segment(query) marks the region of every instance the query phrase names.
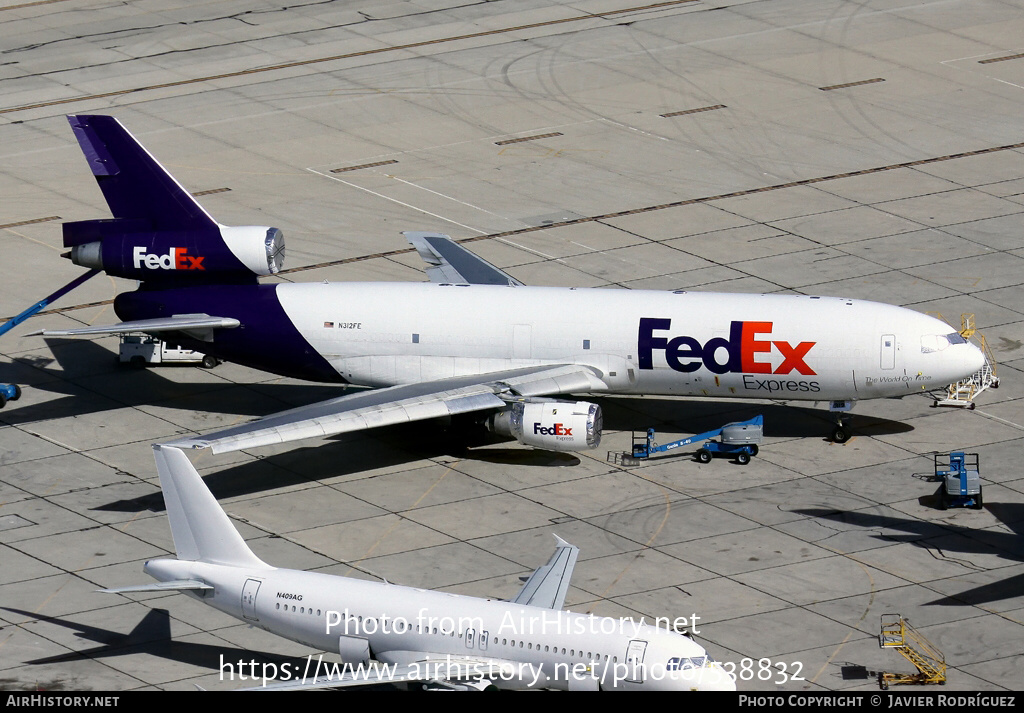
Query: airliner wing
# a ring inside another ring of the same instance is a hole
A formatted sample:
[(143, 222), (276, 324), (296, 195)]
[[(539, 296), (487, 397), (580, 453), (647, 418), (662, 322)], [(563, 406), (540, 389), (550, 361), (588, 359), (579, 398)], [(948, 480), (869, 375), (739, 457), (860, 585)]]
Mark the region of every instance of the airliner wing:
[(568, 543), (556, 535), (557, 546), (556, 550), (549, 561), (534, 572), (511, 603), (561, 610), (579, 552), (579, 548)]
[(427, 264), (426, 272), (431, 282), (457, 284), (478, 284), (512, 286), (522, 286), (521, 282), (471, 252), (444, 234), (424, 232), (403, 232), (404, 236), (415, 248), (420, 256)]
[(439, 687), (460, 690), (475, 688), (474, 683), (485, 682), (501, 677), (507, 680), (524, 674), (523, 667), (507, 661), (478, 657), (455, 657), (449, 654), (434, 654), (430, 657), (404, 665), (373, 663), (366, 664), (338, 663), (309, 660), (308, 670), (301, 673), (296, 670), (293, 679), (281, 680), (248, 690), (274, 691), (343, 688), (394, 683), (401, 684), (414, 682), (431, 683)]
[(188, 314), (186, 315), (175, 315), (169, 318), (161, 318), (131, 321), (111, 325), (59, 330), (39, 330), (26, 336), (73, 336), (122, 334), (132, 332), (156, 333), (174, 331), (181, 331), (204, 341), (211, 341), (213, 329), (235, 328), (241, 325), (238, 319), (218, 317), (203, 314)]
[(601, 391), (607, 388), (590, 368), (577, 365), (542, 365), (512, 370), (358, 392), (271, 415), (258, 420), (203, 436), (189, 437), (166, 445), (182, 448), (209, 448), (218, 453), (343, 433), (396, 424), (504, 407), (508, 401), (520, 397)]

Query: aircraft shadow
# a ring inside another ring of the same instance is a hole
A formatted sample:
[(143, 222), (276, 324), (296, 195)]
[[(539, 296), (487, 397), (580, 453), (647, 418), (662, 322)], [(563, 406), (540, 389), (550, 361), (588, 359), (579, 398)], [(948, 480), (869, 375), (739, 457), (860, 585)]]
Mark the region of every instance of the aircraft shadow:
[[(1024, 562), (1024, 503), (992, 503), (984, 505), (998, 520), (1014, 532), (1010, 533), (987, 530), (978, 530), (946, 523), (941, 524), (862, 512), (849, 512), (819, 509), (799, 509), (794, 512), (811, 517), (826, 519), (858, 527), (896, 530), (907, 534), (878, 533), (873, 537), (890, 542), (909, 542), (924, 548), (928, 548), (928, 540), (939, 537), (943, 538), (942, 548), (944, 552), (953, 552), (969, 555), (991, 555), (995, 549), (1001, 557)], [(948, 606), (979, 605), (1019, 596), (1024, 592), (1024, 574), (1018, 574), (1003, 580), (938, 599), (925, 604)], [(948, 538), (951, 534), (957, 536), (955, 540)]]
[[(194, 364), (171, 364), (142, 369), (116, 364), (112, 353), (96, 342), (49, 338), (47, 342), (54, 357), (23, 357), (14, 360), (13, 375), (2, 379), (29, 384), (22, 387), (60, 395), (38, 403), (10, 402), (0, 413), (0, 423), (18, 425), (47, 420), (87, 415), (134, 406), (157, 406), (187, 411), (198, 411), (256, 417), (338, 396), (345, 392), (342, 385), (318, 384), (281, 384), (265, 383), (241, 384), (229, 381), (204, 379), (178, 381), (170, 378), (200, 369)], [(253, 398), (253, 392), (269, 398)]]
[(230, 646), (174, 641), (171, 637), (170, 617), (168, 611), (163, 609), (152, 609), (126, 634), (63, 619), (7, 607), (2, 609), (40, 621), (73, 630), (80, 639), (96, 643), (95, 647), (23, 662), (30, 665), (62, 663), (84, 659), (95, 659), (144, 653), (167, 660), (194, 665), (198, 667), (217, 670), (223, 657), (224, 662), (236, 662), (241, 659), (278, 664), (287, 661), (291, 664), (296, 661), (270, 652), (250, 651)]
[[(414, 461), (448, 456), (463, 458), (467, 453), (465, 443), (453, 440), (445, 425), (436, 421), (423, 421), (340, 435), (323, 444), (298, 448), (282, 453), (228, 467), (215, 473), (204, 475), (204, 482), (217, 499), (221, 499), (273, 490), (280, 488), (401, 465)], [(95, 510), (120, 512), (165, 511), (162, 493), (156, 488), (153, 493), (97, 506)], [(534, 455), (531, 451), (527, 457), (537, 458), (533, 465), (550, 464), (551, 454)]]
[[(230, 467), (204, 477), (205, 482), (218, 499), (251, 494), (293, 485), (396, 466), (413, 461), (447, 456), (461, 459), (526, 467), (569, 467), (579, 465), (582, 460), (574, 454), (519, 448), (502, 448), (499, 444), (515, 442), (490, 434), (467, 418), (458, 418), (451, 423), (435, 420), (396, 425), (336, 436), (329, 443), (297, 448), (287, 452)], [(668, 401), (653, 398), (597, 398), (606, 415), (605, 428), (609, 430), (635, 430), (638, 434), (654, 423), (663, 423), (665, 428), (683, 433), (701, 432), (722, 426), (728, 422), (746, 420), (759, 413), (765, 415), (765, 435), (771, 437), (826, 437), (830, 430), (828, 413), (818, 409), (773, 404), (759, 405), (693, 401)], [(151, 494), (98, 506), (97, 510), (123, 512), (164, 511), (162, 494), (157, 490)], [(913, 429), (897, 422), (883, 421), (885, 432)], [(855, 434), (868, 432), (872, 427), (860, 428), (856, 416), (852, 423)], [(670, 417), (679, 417), (684, 410), (684, 419), (669, 421)]]
[[(764, 416), (764, 433), (766, 437), (797, 438), (828, 438), (835, 422), (834, 416), (824, 408), (780, 403), (756, 403), (708, 399), (669, 400), (653, 396), (649, 397), (601, 397), (593, 400), (601, 405), (606, 430), (640, 432), (652, 427), (659, 431), (664, 430), (682, 433), (701, 433), (718, 428), (728, 423), (748, 420), (757, 415)], [(913, 426), (897, 421), (855, 413), (846, 415), (854, 435), (872, 436), (904, 433), (914, 430)]]

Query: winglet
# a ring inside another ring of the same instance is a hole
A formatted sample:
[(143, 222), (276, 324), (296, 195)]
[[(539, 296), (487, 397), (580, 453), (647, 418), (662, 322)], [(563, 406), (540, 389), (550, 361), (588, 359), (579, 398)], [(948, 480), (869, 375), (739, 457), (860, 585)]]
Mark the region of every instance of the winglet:
[(579, 548), (566, 542), (555, 534), (557, 548), (549, 561), (534, 572), (511, 603), (542, 607), (558, 610), (562, 609), (570, 581), (579, 552)]
[(234, 566), (271, 568), (252, 553), (184, 453), (178, 448), (156, 444), (153, 449), (178, 560), (206, 562)]

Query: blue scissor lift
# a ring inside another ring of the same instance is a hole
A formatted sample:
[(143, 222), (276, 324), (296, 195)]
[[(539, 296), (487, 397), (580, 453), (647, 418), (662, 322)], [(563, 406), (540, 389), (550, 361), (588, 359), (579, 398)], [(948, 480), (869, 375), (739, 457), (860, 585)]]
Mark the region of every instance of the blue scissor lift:
[[(647, 430), (646, 437), (638, 437), (634, 434), (631, 454), (623, 454), (629, 459), (636, 461), (648, 458), (656, 454), (666, 452), (701, 441), (706, 441), (696, 453), (696, 459), (702, 463), (709, 463), (715, 455), (734, 456), (738, 464), (745, 465), (758, 453), (758, 446), (763, 436), (763, 417), (759, 415), (747, 421), (727, 424), (719, 428), (665, 444), (660, 445), (655, 442), (655, 432), (653, 428)], [(721, 435), (721, 441), (710, 440)]]
[(935, 478), (943, 483), (940, 498), (940, 507), (944, 510), (950, 507), (967, 507), (980, 510), (983, 504), (978, 453), (966, 453), (957, 451), (946, 454), (933, 454)]

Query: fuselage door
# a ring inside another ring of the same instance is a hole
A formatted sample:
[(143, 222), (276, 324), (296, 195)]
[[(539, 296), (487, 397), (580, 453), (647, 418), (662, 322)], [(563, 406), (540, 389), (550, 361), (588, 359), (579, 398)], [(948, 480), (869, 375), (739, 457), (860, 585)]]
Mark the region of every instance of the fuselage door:
[(242, 614), (245, 619), (254, 621), (258, 621), (258, 617), (256, 613), (255, 605), (257, 593), (261, 583), (260, 580), (252, 579), (247, 579), (243, 587), (241, 600)]
[(884, 370), (890, 370), (895, 367), (896, 347), (896, 342), (895, 335), (882, 335), (880, 345), (880, 367)]
[(633, 640), (628, 643), (625, 659), (627, 669), (625, 681), (634, 683), (643, 683), (645, 678), (643, 665), (646, 649), (648, 642), (640, 640)]

